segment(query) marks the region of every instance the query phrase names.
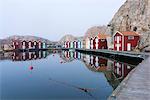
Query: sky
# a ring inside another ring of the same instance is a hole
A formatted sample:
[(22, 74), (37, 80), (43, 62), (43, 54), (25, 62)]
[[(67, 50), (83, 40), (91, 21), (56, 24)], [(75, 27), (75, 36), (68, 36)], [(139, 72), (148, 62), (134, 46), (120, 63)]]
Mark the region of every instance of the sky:
[(71, 34), (75, 36), (82, 36), (86, 33), (87, 29), (93, 26), (106, 25), (110, 22), (114, 15), (121, 6), (126, 0), (0, 0), (0, 39), (5, 38), (12, 35), (32, 35), (42, 37), (53, 41), (57, 41), (58, 40), (66, 34)]

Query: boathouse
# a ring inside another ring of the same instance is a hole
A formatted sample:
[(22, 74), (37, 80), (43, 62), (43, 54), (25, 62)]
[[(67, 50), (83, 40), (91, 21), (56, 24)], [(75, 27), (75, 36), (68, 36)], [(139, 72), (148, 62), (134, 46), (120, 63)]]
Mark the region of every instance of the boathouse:
[(14, 50), (22, 50), (33, 49), (37, 50), (42, 49), (46, 49), (47, 47), (47, 46), (46, 42), (36, 41), (37, 40), (33, 41), (19, 40), (13, 40), (12, 42), (12, 46)]
[(121, 32), (117, 31), (114, 35), (113, 37), (114, 39), (114, 50), (121, 51), (132, 51), (138, 44), (140, 36), (138, 33), (129, 31), (127, 32)]
[(32, 41), (30, 41), (28, 42), (29, 48), (30, 49), (34, 48), (33, 47), (33, 45)]
[(73, 41), (65, 41), (64, 44), (64, 48), (82, 48), (82, 42), (79, 40), (75, 40)]
[(38, 48), (41, 49), (42, 49), (42, 42), (40, 41), (38, 41)]
[(99, 34), (94, 38), (93, 43), (93, 49), (108, 49), (107, 42), (107, 38), (109, 35), (101, 33), (97, 33)]
[(77, 48), (78, 46), (78, 45), (77, 41), (73, 41), (74, 48)]
[(22, 45), (21, 49), (25, 49), (28, 48), (28, 44), (27, 41), (23, 40), (21, 43), (21, 47)]
[(97, 33), (99, 34), (94, 37), (86, 38), (86, 49), (108, 49), (108, 47), (107, 38), (110, 37), (109, 35), (101, 33)]
[(65, 49), (66, 48), (70, 48), (70, 41), (65, 41), (64, 44)]
[(90, 49), (90, 38), (87, 37), (85, 40), (85, 47), (86, 49)]
[(18, 40), (13, 40), (12, 42), (12, 46), (14, 50), (22, 47), (21, 42)]
[(70, 43), (70, 48), (74, 48), (74, 45), (72, 40)]
[(93, 38), (91, 36), (90, 41), (90, 49), (93, 49)]

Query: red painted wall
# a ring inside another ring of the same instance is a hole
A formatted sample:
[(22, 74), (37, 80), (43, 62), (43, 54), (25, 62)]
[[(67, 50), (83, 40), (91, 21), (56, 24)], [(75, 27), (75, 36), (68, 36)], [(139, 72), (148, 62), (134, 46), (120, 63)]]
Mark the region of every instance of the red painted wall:
[(93, 43), (93, 49), (96, 49), (96, 38), (94, 38)]
[(138, 45), (139, 37), (140, 36), (134, 36), (134, 39), (130, 40), (129, 41), (128, 36), (125, 36), (124, 39), (124, 51), (127, 51), (127, 43), (131, 43), (131, 50), (132, 50)]
[(14, 42), (13, 47), (16, 49), (22, 48), (22, 44), (21, 41), (15, 40), (17, 41), (12, 41)]
[[(98, 45), (98, 49), (108, 49), (107, 42), (107, 40), (105, 39), (99, 39)], [(104, 41), (103, 42), (103, 40), (104, 40)]]

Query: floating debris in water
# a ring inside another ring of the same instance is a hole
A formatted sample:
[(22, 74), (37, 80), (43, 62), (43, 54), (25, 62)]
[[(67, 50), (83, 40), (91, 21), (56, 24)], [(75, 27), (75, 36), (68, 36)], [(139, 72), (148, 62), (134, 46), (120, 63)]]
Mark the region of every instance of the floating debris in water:
[(65, 82), (55, 80), (51, 78), (48, 79), (50, 80), (57, 83), (68, 86), (68, 87), (72, 87), (77, 89), (81, 91), (86, 93), (95, 100), (97, 100), (97, 98), (93, 96), (90, 92), (92, 92), (90, 91), (95, 89), (89, 88), (84, 88), (73, 85)]

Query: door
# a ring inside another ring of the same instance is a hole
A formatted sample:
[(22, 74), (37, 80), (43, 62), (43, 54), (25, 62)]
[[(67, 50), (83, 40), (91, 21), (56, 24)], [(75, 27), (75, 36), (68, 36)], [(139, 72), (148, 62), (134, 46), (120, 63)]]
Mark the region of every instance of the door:
[(117, 50), (118, 51), (120, 51), (120, 44), (116, 44)]
[(98, 49), (98, 41), (99, 41), (96, 37), (96, 49)]
[(127, 43), (127, 51), (131, 51), (131, 43)]

